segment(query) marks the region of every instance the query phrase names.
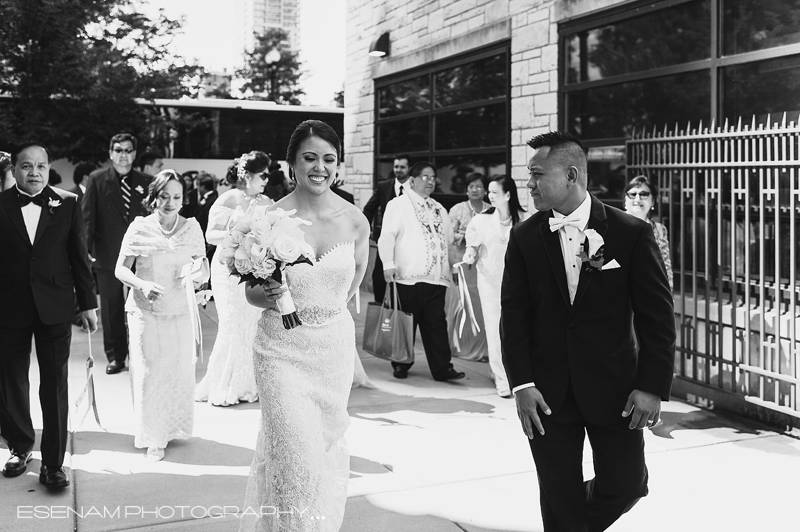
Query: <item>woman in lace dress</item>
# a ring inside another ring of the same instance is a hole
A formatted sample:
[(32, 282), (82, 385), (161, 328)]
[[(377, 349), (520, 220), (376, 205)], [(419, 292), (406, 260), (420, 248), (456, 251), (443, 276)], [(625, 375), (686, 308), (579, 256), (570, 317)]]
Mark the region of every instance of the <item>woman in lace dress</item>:
[[(153, 213), (146, 217), (137, 217), (131, 224), (125, 234), (115, 272), (116, 277), (131, 288), (126, 304), (130, 349), (130, 370), (136, 431), (134, 445), (138, 448), (147, 448), (147, 457), (152, 460), (162, 460), (168, 442), (174, 439), (188, 439), (192, 436), (194, 407), (193, 398), (195, 375), (195, 347), (189, 303), (180, 274), (183, 267), (194, 259), (205, 255), (205, 243), (197, 220), (182, 218), (178, 213), (184, 201), (184, 183), (174, 170), (163, 170), (150, 183), (146, 204)], [(135, 262), (136, 274), (131, 269)]]
[(665, 265), (670, 289), (673, 290), (673, 274), (670, 256), (670, 249), (666, 226), (652, 219), (652, 214), (655, 209), (655, 198), (659, 197), (656, 187), (647, 176), (641, 175), (632, 179), (627, 185), (624, 192), (624, 211), (646, 222), (651, 225)]
[(229, 270), (219, 259), (222, 248), (221, 244), (229, 228), (238, 218), (255, 209), (265, 209), (274, 202), (262, 194), (267, 181), (267, 172), (270, 162), (269, 157), (262, 151), (252, 151), (238, 158), (228, 169), (226, 179), (235, 187), (219, 196), (209, 211), (209, 222), (206, 236), (208, 243), (218, 247), (211, 263), (211, 281), (219, 321), (218, 332), (205, 374), (195, 391), (195, 401), (206, 401), (213, 406), (225, 406), (259, 400), (253, 371), (252, 346), (260, 310), (247, 303), (244, 293), (244, 285), (239, 283), (239, 277), (229, 275)]
[(465, 237), (467, 247), (463, 260), (470, 264), (477, 262), (478, 282), (478, 289), (483, 310), (489, 356), (489, 361), (498, 395), (505, 398), (512, 397), (502, 360), (500, 341), (500, 291), (504, 268), (504, 261), (509, 234), (512, 227), (525, 218), (525, 213), (519, 202), (516, 184), (512, 178), (502, 175), (493, 178), (489, 184), (489, 197), (492, 207), (483, 213), (476, 216), (468, 224)]
[[(349, 423), (347, 406), (356, 354), (356, 341), (354, 323), (346, 305), (358, 288), (367, 267), (369, 226), (360, 210), (329, 190), (341, 162), (341, 142), (331, 127), (322, 122), (310, 120), (299, 125), (291, 136), (287, 152), (291, 178), (296, 182), (296, 190), (275, 204), (275, 208), (297, 211), (296, 216), (312, 223), (303, 227), (306, 241), (315, 250), (314, 265), (302, 264), (286, 268), (286, 281), (303, 325), (285, 330), (274, 302), (287, 289), (274, 282), (247, 288), (248, 301), (265, 309), (259, 322), (254, 345), (256, 376), (261, 402), (261, 424), (247, 489), (240, 531), (337, 531), (341, 525), (347, 493), (349, 457), (344, 435)], [(278, 513), (263, 512), (274, 508)]]

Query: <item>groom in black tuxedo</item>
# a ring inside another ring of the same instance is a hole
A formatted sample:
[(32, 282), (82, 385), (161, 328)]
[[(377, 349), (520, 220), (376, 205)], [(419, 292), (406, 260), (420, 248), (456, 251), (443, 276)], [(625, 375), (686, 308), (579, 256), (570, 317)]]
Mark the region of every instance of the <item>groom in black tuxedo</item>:
[(4, 251), (0, 264), (0, 408), (0, 432), (12, 453), (3, 470), (4, 477), (15, 477), (23, 474), (32, 456), (35, 434), (30, 415), (29, 382), (28, 378), (32, 336), (35, 341), (40, 377), (39, 395), (42, 409), (43, 427), (40, 446), (42, 463), (39, 481), (49, 488), (64, 488), (70, 483), (63, 466), (67, 437), (68, 400), (67, 379), (75, 293), (80, 310), (79, 316), (85, 328), (93, 332), (97, 327), (95, 287), (88, 258), (83, 217), (76, 195), (47, 185), (49, 172), (49, 153), (40, 143), (28, 143), (13, 151), (11, 155), (16, 185), (0, 193), (0, 249)]
[[(507, 250), (501, 296), (501, 335), (503, 359), (524, 432), (528, 436), (539, 479), (541, 509), (545, 532), (592, 532), (605, 530), (648, 492), (642, 428), (658, 424), (662, 400), (669, 400), (675, 347), (673, 302), (664, 265), (650, 225), (598, 201), (587, 193), (587, 158), (580, 140), (568, 133), (552, 132), (535, 137), (527, 144), (536, 151), (528, 165), (530, 177), (527, 185), (537, 213), (512, 229)], [(584, 483), (581, 458), (586, 433), (594, 455), (595, 478)]]

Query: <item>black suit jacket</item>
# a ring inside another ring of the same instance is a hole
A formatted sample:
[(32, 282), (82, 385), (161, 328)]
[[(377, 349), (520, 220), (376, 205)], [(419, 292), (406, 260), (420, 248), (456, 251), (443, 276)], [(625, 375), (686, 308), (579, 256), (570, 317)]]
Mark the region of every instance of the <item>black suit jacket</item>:
[(395, 178), (390, 179), (379, 181), (375, 191), (363, 208), (363, 212), (369, 222), (372, 226), (372, 239), (377, 242), (381, 232), (382, 220), (385, 209), (388, 202), (396, 196), (394, 190)]
[(209, 218), (209, 212), (211, 207), (218, 197), (218, 193), (216, 191), (212, 191), (204, 200), (202, 198), (198, 203), (197, 210), (195, 217), (201, 228), (204, 236), (207, 229)]
[(552, 217), (552, 211), (539, 212), (512, 228), (507, 249), (501, 295), (501, 337), (503, 359), (511, 388), (533, 381), (555, 413), (562, 404), (570, 383), (581, 412), (589, 422), (597, 424), (618, 424), (629, 394), (634, 389), (651, 392), (668, 401), (671, 386), (676, 338), (672, 298), (663, 261), (649, 225), (592, 197), (588, 228), (596, 230), (604, 239), (604, 262), (618, 261), (620, 268), (600, 271), (582, 268), (574, 302), (570, 305), (565, 269), (558, 232), (550, 231), (548, 219)]
[(130, 214), (126, 219), (118, 174), (112, 166), (97, 170), (89, 175), (82, 203), (86, 225), (88, 249), (96, 260), (95, 267), (100, 269), (113, 270), (117, 261), (123, 237), (130, 223), (135, 217), (149, 214), (143, 204), (148, 192), (149, 185), (153, 178), (141, 172), (132, 169), (129, 175), (129, 184), (131, 188)]
[(94, 284), (87, 253), (84, 222), (77, 196), (69, 192), (46, 186), (41, 193), (58, 206), (43, 207), (33, 244), (30, 241), (24, 221), (16, 187), (10, 188), (0, 193), (0, 249), (4, 250), (0, 266), (0, 321), (6, 327), (24, 327), (32, 325), (37, 312), (43, 324), (53, 324), (71, 321), (74, 313), (74, 292), (81, 310), (97, 308)]

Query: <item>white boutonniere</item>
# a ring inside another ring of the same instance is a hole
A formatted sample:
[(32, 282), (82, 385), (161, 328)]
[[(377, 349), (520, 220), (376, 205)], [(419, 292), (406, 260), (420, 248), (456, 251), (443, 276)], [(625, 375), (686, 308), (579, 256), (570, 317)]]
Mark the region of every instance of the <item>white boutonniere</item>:
[(53, 216), (54, 212), (53, 210), (61, 205), (61, 201), (56, 199), (50, 198), (48, 200), (48, 209), (50, 214)]
[(144, 190), (142, 186), (140, 185), (139, 185), (134, 189), (140, 194), (144, 194)]
[(582, 262), (586, 264), (586, 271), (590, 272), (593, 270), (601, 270), (604, 263), (603, 252), (604, 254), (604, 241), (601, 235), (592, 229), (587, 229), (584, 233), (586, 237), (586, 242), (582, 245), (582, 249), (579, 255), (578, 255)]

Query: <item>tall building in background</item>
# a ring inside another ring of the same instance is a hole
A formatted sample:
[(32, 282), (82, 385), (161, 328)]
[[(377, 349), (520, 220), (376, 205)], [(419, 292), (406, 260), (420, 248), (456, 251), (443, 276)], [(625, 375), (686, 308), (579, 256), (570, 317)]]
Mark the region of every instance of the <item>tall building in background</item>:
[(301, 0), (243, 0), (240, 4), (242, 8), (239, 38), (241, 44), (240, 49), (245, 53), (252, 51), (255, 43), (254, 34), (259, 34), (268, 28), (283, 28), (289, 35), (289, 44), (293, 50), (298, 50), (299, 28), (299, 4)]

